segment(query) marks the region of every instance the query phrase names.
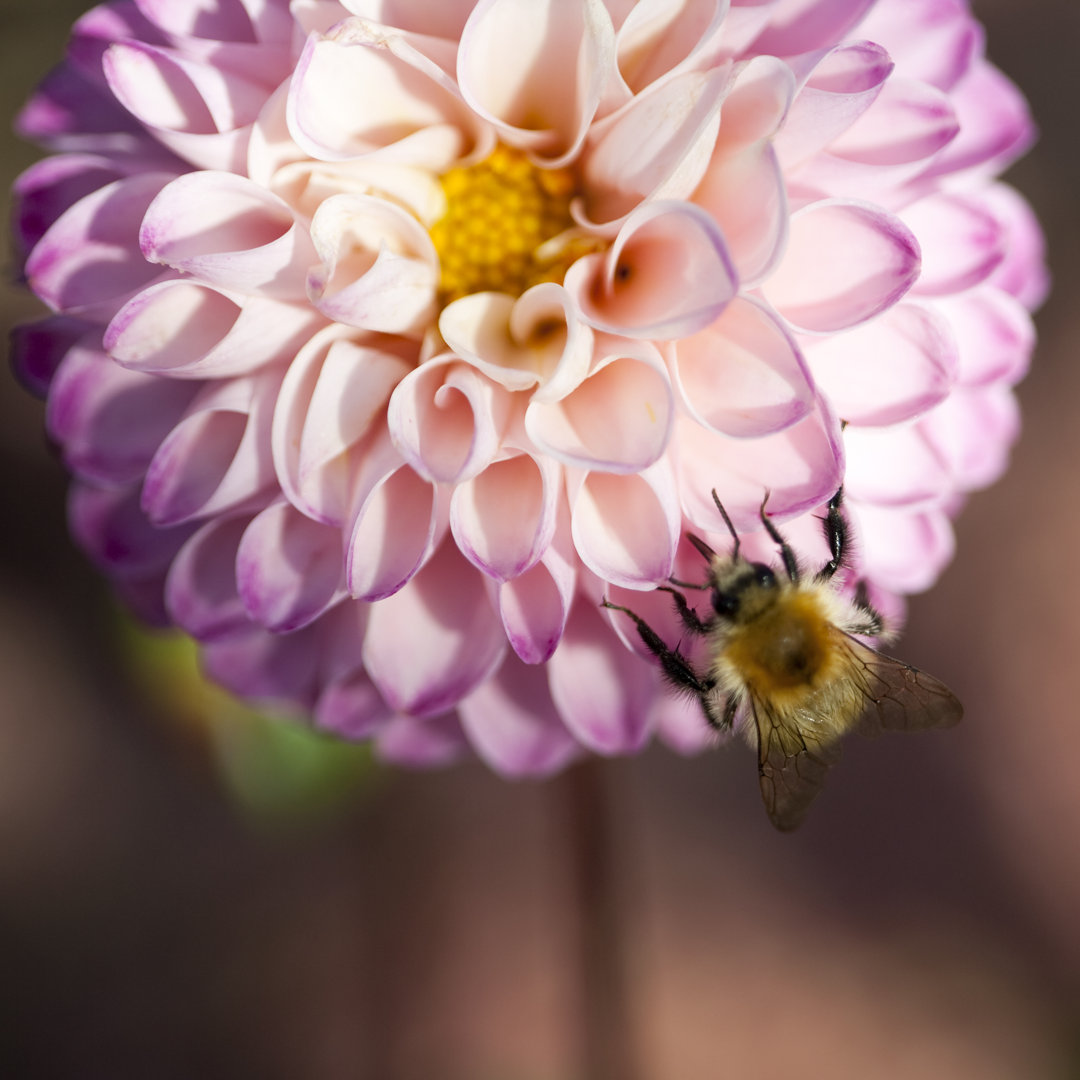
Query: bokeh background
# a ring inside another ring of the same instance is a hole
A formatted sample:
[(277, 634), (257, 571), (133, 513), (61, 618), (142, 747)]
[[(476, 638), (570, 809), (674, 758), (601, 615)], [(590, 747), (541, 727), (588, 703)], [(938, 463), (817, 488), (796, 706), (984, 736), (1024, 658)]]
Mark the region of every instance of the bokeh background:
[[(603, 762), (546, 783), (506, 784), (474, 764), (432, 774), (375, 773), (354, 755), (340, 760), (251, 724), (214, 698), (197, 700), (167, 679), (133, 675), (127, 636), (102, 584), (65, 538), (63, 473), (42, 436), (42, 406), (0, 378), (0, 1077), (102, 1080), (239, 1077), (398, 1080), (709, 1080), (720, 1077), (1048, 1080), (1080, 1076), (1080, 310), (1079, 201), (1080, 6), (1071, 0), (974, 0), (994, 58), (1025, 90), (1043, 132), (1039, 146), (1010, 175), (1036, 206), (1050, 238), (1055, 291), (1039, 317), (1042, 344), (1021, 394), (1026, 428), (1005, 481), (972, 499), (958, 525), (958, 556), (936, 589), (913, 600), (902, 655), (945, 679), (967, 704), (966, 723), (949, 734), (851, 744), (806, 826), (792, 837), (774, 834), (759, 806), (753, 756), (738, 748), (688, 761), (658, 748), (633, 761)], [(0, 0), (0, 85), (6, 118), (59, 56), (71, 21), (89, 5), (77, 0)], [(7, 132), (0, 124), (0, 190), (37, 155)], [(35, 304), (13, 284), (9, 258), (2, 291), (3, 328), (37, 314)], [(183, 719), (199, 711), (224, 714), (231, 733), (214, 744)], [(310, 776), (324, 777), (330, 788), (315, 799)]]

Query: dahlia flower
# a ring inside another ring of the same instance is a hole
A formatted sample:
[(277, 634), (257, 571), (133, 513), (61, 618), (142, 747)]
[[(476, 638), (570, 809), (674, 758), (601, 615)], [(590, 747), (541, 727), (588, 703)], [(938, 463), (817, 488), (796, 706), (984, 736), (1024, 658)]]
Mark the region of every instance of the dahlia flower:
[(19, 131), (55, 152), (17, 180), (16, 232), (29, 285), (52, 313), (14, 333), (14, 358), (23, 383), (47, 397), (46, 426), (73, 475), (69, 519), (76, 540), (145, 619), (178, 626), (200, 642), (204, 670), (242, 698), (299, 706), (320, 729), (373, 743), (386, 760), (432, 765), (471, 751), (505, 775), (547, 774), (582, 753), (633, 753), (653, 735), (686, 752), (711, 739), (696, 704), (666, 694), (641, 644), (600, 601), (627, 604), (677, 635), (663, 580), (704, 576), (699, 556), (682, 541), (689, 527), (724, 551), (730, 542), (709, 493), (715, 488), (749, 548), (761, 544), (761, 500), (807, 560), (822, 558), (816, 513), (843, 482), (856, 554), (849, 572), (897, 622), (905, 595), (929, 587), (953, 552), (952, 518), (966, 494), (999, 476), (1018, 427), (1014, 386), (1034, 343), (1029, 313), (1046, 289), (1039, 230), (1022, 198), (994, 178), (1030, 143), (1033, 129), (1020, 93), (984, 56), (982, 32), (962, 0), (114, 0), (78, 20), (65, 58), (20, 114)]

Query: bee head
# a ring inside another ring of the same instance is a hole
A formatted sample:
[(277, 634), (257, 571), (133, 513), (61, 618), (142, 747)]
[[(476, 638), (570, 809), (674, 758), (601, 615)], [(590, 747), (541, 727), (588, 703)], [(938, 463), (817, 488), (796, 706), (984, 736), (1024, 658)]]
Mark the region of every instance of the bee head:
[(774, 603), (779, 586), (776, 574), (768, 565), (737, 557), (732, 559), (715, 559), (711, 573), (711, 600), (714, 611), (723, 619), (736, 623), (754, 618)]

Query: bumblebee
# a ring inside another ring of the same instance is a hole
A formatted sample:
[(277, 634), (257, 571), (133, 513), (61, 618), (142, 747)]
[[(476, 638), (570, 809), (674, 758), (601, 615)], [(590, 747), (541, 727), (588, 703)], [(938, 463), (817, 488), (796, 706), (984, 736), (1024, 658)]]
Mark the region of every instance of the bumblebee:
[[(858, 638), (888, 639), (883, 619), (869, 601), (863, 584), (848, 598), (833, 579), (846, 562), (849, 529), (841, 509), (843, 488), (830, 499), (822, 523), (830, 558), (816, 573), (808, 575), (766, 511), (767, 495), (760, 512), (761, 522), (778, 549), (783, 571), (742, 557), (739, 537), (715, 490), (711, 495), (734, 542), (729, 555), (719, 555), (699, 537), (688, 532), (687, 539), (708, 562), (707, 578), (701, 585), (675, 580), (660, 588), (670, 593), (683, 626), (690, 635), (705, 639), (708, 669), (700, 672), (679, 648), (670, 648), (643, 619), (627, 608), (604, 600), (603, 606), (627, 614), (673, 688), (697, 697), (708, 723), (720, 733), (739, 727), (757, 749), (761, 795), (769, 818), (780, 831), (798, 827), (823, 785), (828, 770), (840, 758), (840, 738), (854, 729), (866, 734), (950, 726), (961, 720), (962, 705), (946, 686), (932, 676), (877, 651)], [(702, 620), (677, 586), (710, 591), (712, 615)]]

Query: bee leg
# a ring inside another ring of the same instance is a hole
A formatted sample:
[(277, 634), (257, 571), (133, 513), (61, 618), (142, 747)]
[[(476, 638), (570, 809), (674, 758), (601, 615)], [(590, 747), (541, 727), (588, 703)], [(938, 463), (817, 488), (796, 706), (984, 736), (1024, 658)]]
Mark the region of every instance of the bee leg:
[(611, 603), (605, 599), (601, 606), (624, 613), (632, 619), (644, 644), (659, 662), (664, 676), (676, 689), (691, 692), (700, 699), (708, 716), (707, 699), (717, 684), (711, 677), (702, 678), (697, 673), (688, 660), (677, 648), (673, 650), (669, 648), (655, 631), (639, 616), (625, 607)]
[(799, 570), (796, 558), (793, 551), (771, 520), (765, 509), (769, 495), (767, 491), (760, 508), (760, 518), (769, 535), (779, 548), (787, 575), (792, 582), (797, 582), (799, 578)]
[(869, 598), (865, 581), (859, 581), (857, 585), (853, 603), (863, 620), (864, 621), (850, 628), (850, 632), (872, 637), (880, 637), (887, 632), (882, 615), (874, 608)]
[(842, 501), (843, 489), (842, 486), (828, 502), (826, 516), (822, 520), (824, 533), (831, 555), (829, 561), (818, 571), (817, 580), (828, 581), (845, 563), (849, 534), (848, 524), (840, 509)]
[(685, 597), (674, 588), (664, 585), (656, 587), (660, 590), (669, 592), (672, 596), (681, 619), (685, 627), (696, 635), (705, 635), (709, 630), (711, 625), (707, 622), (702, 622), (698, 615), (689, 605)]

